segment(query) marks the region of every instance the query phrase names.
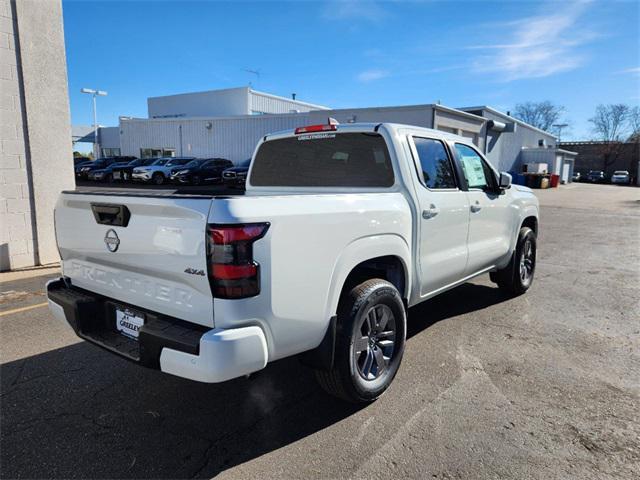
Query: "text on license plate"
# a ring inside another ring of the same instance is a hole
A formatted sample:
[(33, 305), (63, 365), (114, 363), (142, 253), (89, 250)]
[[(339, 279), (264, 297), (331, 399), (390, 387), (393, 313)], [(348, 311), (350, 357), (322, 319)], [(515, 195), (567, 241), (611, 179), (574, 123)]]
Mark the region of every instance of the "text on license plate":
[(144, 317), (137, 314), (129, 310), (116, 308), (116, 326), (118, 331), (127, 336), (138, 339), (139, 335), (139, 331), (144, 323)]

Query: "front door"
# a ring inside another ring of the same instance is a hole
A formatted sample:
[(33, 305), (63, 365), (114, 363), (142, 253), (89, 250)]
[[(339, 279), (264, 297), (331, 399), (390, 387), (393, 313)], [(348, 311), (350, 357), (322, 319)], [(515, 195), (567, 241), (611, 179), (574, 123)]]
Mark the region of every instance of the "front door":
[(448, 148), (442, 140), (420, 136), (411, 136), (409, 144), (417, 172), (417, 177), (413, 175), (419, 205), (418, 220), (418, 256), (420, 260), (420, 291), (421, 297), (429, 296), (458, 281), (463, 277), (467, 260), (467, 240), (469, 216), (469, 207), (466, 193), (460, 189)]
[(485, 159), (471, 146), (455, 142), (454, 148), (468, 187), (467, 195), (469, 203), (468, 259), (465, 276), (471, 275), (484, 269), (502, 262), (509, 253), (513, 232), (513, 216), (507, 196), (498, 187), (498, 180), (496, 174)]

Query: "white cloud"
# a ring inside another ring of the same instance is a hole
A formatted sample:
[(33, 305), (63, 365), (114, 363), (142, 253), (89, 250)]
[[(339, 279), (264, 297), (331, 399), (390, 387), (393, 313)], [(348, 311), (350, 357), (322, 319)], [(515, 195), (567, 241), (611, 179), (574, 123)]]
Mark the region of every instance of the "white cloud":
[(385, 18), (389, 13), (381, 7), (379, 3), (373, 0), (332, 0), (326, 4), (323, 14), (324, 18), (330, 20), (363, 20), (377, 22)]
[(640, 67), (634, 67), (626, 69), (625, 69), (618, 72), (617, 73), (625, 74), (629, 74), (640, 75)]
[(511, 22), (491, 26), (497, 37), (508, 37), (507, 43), (484, 45), (475, 45), (468, 48), (475, 50), (485, 50), (490, 53), (478, 55), (473, 61), (475, 71), (483, 73), (494, 73), (500, 75), (500, 80), (508, 81), (520, 79), (545, 77), (550, 75), (575, 69), (584, 63), (586, 57), (580, 47), (597, 37), (582, 21), (579, 25), (578, 21), (590, 2), (581, 2), (569, 3), (558, 11), (538, 16), (524, 18)]
[(371, 70), (366, 70), (362, 72), (357, 75), (357, 80), (361, 82), (366, 83), (382, 79), (390, 75), (388, 71), (375, 69), (369, 69)]

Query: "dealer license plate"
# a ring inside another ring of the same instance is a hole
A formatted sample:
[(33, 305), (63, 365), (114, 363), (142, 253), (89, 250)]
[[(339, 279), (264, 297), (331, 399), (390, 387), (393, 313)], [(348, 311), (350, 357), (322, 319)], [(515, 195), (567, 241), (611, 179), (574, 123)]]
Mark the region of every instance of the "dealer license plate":
[(113, 173), (113, 179), (120, 179), (120, 172), (118, 171), (114, 172)]
[(116, 327), (119, 332), (126, 336), (138, 340), (140, 328), (144, 325), (144, 316), (141, 315), (128, 309), (124, 309), (116, 308)]

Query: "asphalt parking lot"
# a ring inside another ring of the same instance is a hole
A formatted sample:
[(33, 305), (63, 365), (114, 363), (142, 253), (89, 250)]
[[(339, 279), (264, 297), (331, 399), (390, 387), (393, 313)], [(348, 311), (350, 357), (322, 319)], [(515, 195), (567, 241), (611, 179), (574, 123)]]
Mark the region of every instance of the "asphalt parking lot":
[(501, 294), (484, 276), (409, 310), (409, 338), (402, 367), (391, 389), (378, 401), (366, 407), (350, 406), (325, 395), (305, 368), (295, 358), (276, 362), (253, 377), (215, 385), (199, 384), (136, 366), (77, 339), (42, 307), (44, 282), (58, 274), (55, 269), (0, 276), (1, 477), (6, 478), (62, 477), (79, 478), (323, 478), (439, 478), (640, 479), (640, 188), (574, 184), (538, 192), (542, 206), (537, 270), (534, 286), (526, 295), (512, 299)]

